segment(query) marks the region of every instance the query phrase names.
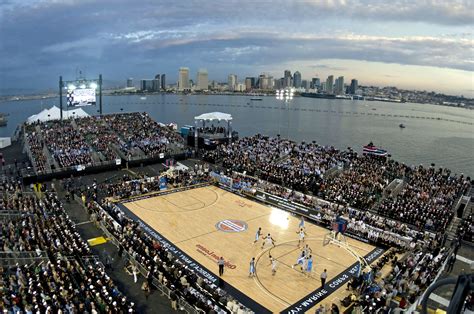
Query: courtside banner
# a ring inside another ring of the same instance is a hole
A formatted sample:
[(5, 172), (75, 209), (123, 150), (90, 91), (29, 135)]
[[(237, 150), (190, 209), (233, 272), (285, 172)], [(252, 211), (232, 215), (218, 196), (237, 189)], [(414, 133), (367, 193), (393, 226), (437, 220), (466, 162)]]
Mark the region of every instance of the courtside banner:
[[(330, 280), (326, 283), (324, 288), (320, 287), (300, 300), (281, 312), (287, 314), (304, 313), (308, 311), (338, 289), (345, 285), (350, 279), (358, 274), (360, 265), (357, 261), (348, 268)], [(385, 251), (384, 249), (380, 248), (376, 248), (365, 256), (365, 260), (370, 264), (381, 256)]]
[(255, 197), (260, 200), (279, 207), (302, 215), (309, 216), (312, 214), (317, 215), (318, 211), (315, 209), (310, 208), (298, 203), (293, 202), (283, 198), (276, 196), (270, 194), (262, 191), (255, 191)]

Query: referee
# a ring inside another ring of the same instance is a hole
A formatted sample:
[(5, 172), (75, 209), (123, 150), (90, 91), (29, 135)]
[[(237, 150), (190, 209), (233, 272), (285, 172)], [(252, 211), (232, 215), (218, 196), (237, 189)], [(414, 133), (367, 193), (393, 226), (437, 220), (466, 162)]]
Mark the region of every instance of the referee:
[(222, 276), (224, 272), (224, 261), (223, 257), (220, 257), (217, 263), (219, 267), (219, 276)]

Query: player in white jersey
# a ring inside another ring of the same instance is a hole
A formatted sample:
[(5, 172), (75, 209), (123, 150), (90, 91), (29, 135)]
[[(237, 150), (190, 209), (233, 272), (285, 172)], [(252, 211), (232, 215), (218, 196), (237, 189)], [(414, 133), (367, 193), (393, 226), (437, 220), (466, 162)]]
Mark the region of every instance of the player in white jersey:
[(299, 237), (298, 243), (298, 247), (299, 247), (301, 242), (305, 243), (304, 242), (304, 241), (306, 235), (306, 231), (305, 233), (304, 228), (300, 228), (300, 229), (297, 233)]
[(305, 256), (309, 256), (312, 252), (312, 250), (307, 243), (302, 250), (304, 251), (305, 255)]
[(262, 244), (261, 249), (263, 249), (266, 245), (270, 245), (274, 247), (275, 245), (274, 243), (275, 241), (271, 236), (269, 232), (263, 239), (264, 240)]
[(262, 236), (261, 227), (259, 227), (256, 233), (254, 242), (252, 243), (254, 244), (259, 241), (261, 234)]
[(277, 261), (277, 260), (270, 255), (269, 257), (270, 259), (272, 270), (272, 275), (275, 275), (278, 262)]

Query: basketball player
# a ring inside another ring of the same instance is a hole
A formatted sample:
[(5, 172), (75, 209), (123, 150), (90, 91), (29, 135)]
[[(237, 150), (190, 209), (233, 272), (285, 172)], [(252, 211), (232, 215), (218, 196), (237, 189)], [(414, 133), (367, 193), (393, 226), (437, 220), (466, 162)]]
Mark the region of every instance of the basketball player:
[(303, 250), (305, 254), (305, 256), (309, 256), (312, 252), (312, 249), (308, 246), (310, 245), (306, 244), (303, 249)]
[(270, 255), (269, 257), (270, 259), (272, 270), (272, 275), (274, 276), (276, 272), (277, 264), (277, 260)]
[(305, 253), (306, 252), (302, 251), (295, 264), (292, 265), (293, 270), (295, 267), (295, 266), (299, 265), (301, 266), (301, 270), (303, 270), (303, 266), (305, 259)]
[(298, 226), (299, 228), (300, 229), (305, 228), (305, 221), (304, 216), (301, 216), (301, 218)]
[(274, 247), (275, 247), (274, 241), (275, 243), (275, 241), (271, 236), (269, 232), (268, 235), (263, 238), (264, 242), (262, 244), (261, 249), (263, 249), (264, 248), (266, 244), (271, 245)]
[(309, 278), (311, 275), (313, 264), (312, 254), (311, 256), (310, 254), (306, 262), (306, 270), (305, 268), (306, 274)]
[(253, 244), (257, 243), (259, 239), (262, 234), (261, 229), (261, 227), (259, 227), (256, 233), (254, 242), (253, 243)]
[(299, 248), (300, 243), (303, 242), (304, 244), (304, 240), (306, 233), (304, 230), (304, 228), (299, 228), (301, 229), (297, 232), (295, 233), (299, 234), (298, 246)]
[(251, 277), (255, 276), (255, 257), (252, 257), (252, 258), (250, 262), (249, 277)]

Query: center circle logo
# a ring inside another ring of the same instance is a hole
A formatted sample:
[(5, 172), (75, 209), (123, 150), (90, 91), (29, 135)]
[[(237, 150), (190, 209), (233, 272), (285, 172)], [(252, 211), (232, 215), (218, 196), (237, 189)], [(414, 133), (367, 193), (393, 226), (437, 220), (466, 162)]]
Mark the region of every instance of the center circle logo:
[(221, 231), (226, 232), (242, 232), (248, 229), (248, 225), (246, 222), (239, 220), (238, 220), (229, 219), (220, 221), (216, 224), (216, 228)]

